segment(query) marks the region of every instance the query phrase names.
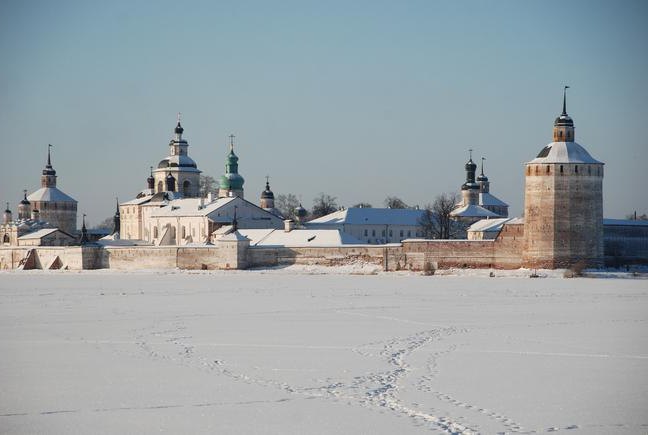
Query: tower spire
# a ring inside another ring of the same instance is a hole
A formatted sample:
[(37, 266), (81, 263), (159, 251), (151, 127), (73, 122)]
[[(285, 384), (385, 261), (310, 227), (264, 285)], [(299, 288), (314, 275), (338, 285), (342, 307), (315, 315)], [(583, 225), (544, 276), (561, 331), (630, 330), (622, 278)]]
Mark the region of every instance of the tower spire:
[(230, 141), (230, 151), (233, 151), (234, 145), (234, 141), (235, 135), (231, 134), (229, 135)]
[(567, 115), (566, 108), (566, 90), (567, 88), (568, 90), (569, 86), (564, 86), (563, 95), (563, 104), (562, 115), (565, 116)]
[(484, 165), (485, 157), (481, 157), (481, 174), (483, 177), (484, 173)]
[(50, 168), (51, 168), (51, 158), (50, 151), (52, 147), (52, 145), (50, 144), (48, 144), (48, 152), (47, 167)]

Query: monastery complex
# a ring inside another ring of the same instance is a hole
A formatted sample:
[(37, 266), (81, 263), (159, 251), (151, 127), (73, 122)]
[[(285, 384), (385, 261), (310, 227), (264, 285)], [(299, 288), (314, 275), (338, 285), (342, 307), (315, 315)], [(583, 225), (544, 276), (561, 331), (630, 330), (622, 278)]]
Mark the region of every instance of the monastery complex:
[(189, 145), (179, 118), (165, 157), (150, 171), (145, 188), (128, 200), (117, 205), (112, 234), (98, 239), (87, 229), (83, 218), (81, 231), (77, 230), (77, 201), (59, 190), (49, 148), (46, 164), (41, 176), (41, 188), (30, 194), (25, 191), (15, 216), (7, 203), (0, 229), (0, 269), (60, 268), (79, 269), (112, 268), (121, 269), (181, 268), (190, 269), (239, 269), (297, 263), (335, 265), (358, 261), (380, 264), (385, 270), (422, 269), (431, 267), (516, 268), (567, 268), (579, 263), (595, 268), (619, 262), (648, 262), (648, 222), (603, 219), (604, 164), (593, 157), (576, 140), (574, 121), (567, 113), (566, 98), (563, 94), (563, 108), (553, 125), (553, 140), (524, 165), (524, 217), (509, 218), (507, 204), (493, 194), (482, 164), (479, 176), (471, 155), (465, 166), (466, 180), (461, 187), (461, 200), (451, 213), (452, 220), (468, 229), (462, 239), (424, 239), (421, 224), (423, 210), (348, 208), (307, 222), (307, 211), (301, 205), (295, 211), (296, 221), (285, 219), (274, 204), (274, 196), (268, 180), (257, 203), (245, 199), (244, 179), (239, 170), (233, 135), (230, 140), (224, 171), (214, 192), (201, 192), (199, 165), (189, 156)]

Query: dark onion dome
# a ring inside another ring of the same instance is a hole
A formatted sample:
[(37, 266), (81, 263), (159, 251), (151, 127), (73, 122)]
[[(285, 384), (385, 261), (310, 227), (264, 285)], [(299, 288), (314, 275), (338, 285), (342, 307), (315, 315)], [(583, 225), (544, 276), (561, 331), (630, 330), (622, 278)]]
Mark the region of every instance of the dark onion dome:
[(175, 179), (171, 173), (170, 173), (166, 176), (166, 180), (168, 181), (172, 181), (171, 180), (175, 181)]
[(300, 218), (305, 218), (308, 213), (306, 209), (304, 208), (303, 207), (301, 203), (300, 203), (298, 207), (295, 209), (296, 215)]
[(573, 120), (566, 114), (564, 113), (557, 117), (554, 123), (554, 126), (564, 126), (573, 127), (574, 125)]
[(28, 199), (27, 198), (26, 193), (25, 191), (23, 200), (21, 200), (20, 204), (25, 205), (30, 205), (30, 203)]
[(177, 125), (174, 130), (176, 134), (180, 134), (181, 135), (184, 131), (183, 127), (181, 125), (180, 121), (178, 121)]
[(478, 190), (480, 185), (474, 182), (467, 182), (463, 184), (462, 183), (461, 190)]
[(11, 213), (11, 211), (9, 207), (9, 203), (7, 201), (6, 206), (5, 213)]
[(472, 172), (476, 171), (477, 166), (471, 159), (466, 163), (465, 167), (466, 171), (470, 171)]
[(482, 173), (477, 177), (477, 181), (481, 181), (483, 182), (488, 181), (488, 177)]
[(269, 182), (266, 182), (266, 186), (264, 191), (263, 191), (261, 195), (261, 199), (274, 199), (274, 195), (272, 191), (270, 189)]

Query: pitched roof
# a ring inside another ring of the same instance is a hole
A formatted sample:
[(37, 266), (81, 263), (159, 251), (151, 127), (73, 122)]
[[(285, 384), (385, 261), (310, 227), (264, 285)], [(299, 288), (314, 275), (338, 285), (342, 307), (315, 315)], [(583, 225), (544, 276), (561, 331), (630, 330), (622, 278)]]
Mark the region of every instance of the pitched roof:
[(20, 240), (33, 239), (39, 239), (58, 231), (67, 236), (71, 238), (74, 237), (65, 232), (57, 228), (47, 228), (25, 234), (17, 238)]
[(483, 192), (479, 194), (479, 205), (482, 206), (503, 206), (508, 207), (508, 204), (502, 201), (490, 193), (486, 192)]
[(309, 221), (306, 225), (315, 224), (323, 224), (327, 225), (344, 224), (352, 224), (359, 225), (363, 224), (374, 225), (399, 225), (418, 226), (420, 217), (424, 214), (424, 210), (409, 209), (371, 208), (350, 208), (338, 211), (322, 217)]
[(41, 201), (64, 202), (72, 202), (76, 203), (77, 201), (57, 188), (55, 187), (43, 187), (28, 195), (27, 198), (30, 201)]
[(252, 246), (277, 246), (300, 247), (326, 247), (359, 244), (366, 244), (352, 236), (337, 229), (297, 229), (287, 232), (283, 230), (271, 229), (240, 229), (239, 232), (249, 238)]
[(495, 219), (486, 219), (480, 220), (472, 224), (466, 231), (473, 232), (499, 232), (504, 224), (513, 218), (497, 218)]
[(451, 212), (451, 216), (456, 217), (499, 217), (501, 216), (478, 205), (470, 204), (455, 209)]
[(539, 164), (548, 163), (564, 163), (601, 164), (603, 163), (593, 158), (582, 146), (575, 142), (552, 142), (543, 148), (535, 159), (532, 160), (528, 163), (535, 163)]

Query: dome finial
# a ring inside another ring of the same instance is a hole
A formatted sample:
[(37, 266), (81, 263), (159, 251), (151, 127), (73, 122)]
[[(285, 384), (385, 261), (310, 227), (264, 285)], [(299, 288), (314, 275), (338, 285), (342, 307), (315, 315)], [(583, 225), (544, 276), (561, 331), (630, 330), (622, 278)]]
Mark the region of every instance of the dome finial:
[(231, 134), (229, 135), (230, 141), (230, 151), (233, 151), (234, 145), (234, 141), (235, 135)]
[(571, 86), (564, 86), (563, 97), (563, 106), (562, 115), (565, 116), (567, 115), (566, 108), (566, 89), (567, 89)]
[(47, 167), (51, 167), (51, 160), (50, 151), (52, 147), (52, 145), (50, 144), (48, 144), (48, 154)]
[(266, 190), (270, 190), (269, 181), (269, 175), (266, 175)]
[(177, 124), (174, 130), (174, 131), (176, 135), (176, 140), (181, 140), (181, 136), (184, 131), (183, 127), (181, 125), (181, 112), (178, 112), (177, 115)]
[(484, 173), (484, 161), (486, 160), (485, 157), (481, 157), (481, 174), (483, 177)]
[(469, 149), (468, 152), (469, 150), (469, 161), (473, 162), (472, 161), (472, 155), (473, 149)]

